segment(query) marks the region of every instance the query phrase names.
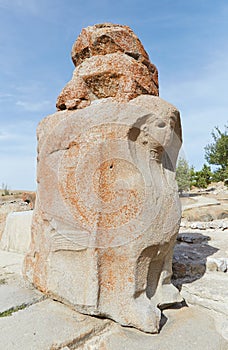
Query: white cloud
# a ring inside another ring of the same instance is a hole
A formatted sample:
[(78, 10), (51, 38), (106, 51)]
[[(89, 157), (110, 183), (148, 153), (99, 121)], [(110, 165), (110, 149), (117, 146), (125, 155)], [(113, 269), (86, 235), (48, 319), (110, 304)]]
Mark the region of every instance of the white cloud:
[(7, 10), (16, 11), (20, 10), (21, 11), (26, 11), (32, 14), (37, 14), (39, 9), (39, 1), (35, 0), (0, 0), (0, 8)]
[(19, 110), (29, 112), (43, 112), (50, 113), (55, 111), (55, 99), (51, 100), (51, 94), (48, 90), (48, 86), (43, 82), (39, 81), (29, 80), (23, 85), (19, 84), (12, 87), (8, 92), (14, 94), (15, 105)]
[(0, 100), (2, 101), (10, 99), (14, 97), (14, 95), (10, 93), (0, 93)]
[(43, 111), (48, 108), (51, 108), (52, 106), (52, 105), (51, 101), (46, 100), (46, 101), (39, 102), (35, 102), (23, 101), (20, 100), (16, 102), (16, 105), (20, 107), (26, 111), (34, 112), (38, 112)]
[(0, 130), (0, 142), (3, 141), (9, 140), (13, 138), (13, 134), (11, 134), (6, 131), (4, 131)]

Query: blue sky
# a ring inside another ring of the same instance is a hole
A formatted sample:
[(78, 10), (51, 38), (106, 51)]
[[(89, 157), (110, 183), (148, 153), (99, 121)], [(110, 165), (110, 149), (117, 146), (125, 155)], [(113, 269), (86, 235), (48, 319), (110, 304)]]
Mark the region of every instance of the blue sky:
[(214, 126), (219, 126), (222, 130), (228, 119), (227, 115), (228, 101), (227, 95), (228, 73), (228, 0), (193, 0), (189, 1), (179, 0), (149, 0), (145, 1), (125, 0), (118, 1), (104, 0), (79, 0), (0, 0), (0, 153), (0, 187), (3, 182), (13, 189), (24, 189), (31, 190), (36, 188), (35, 177), (36, 155), (36, 127), (39, 121), (47, 115), (55, 112), (56, 98), (64, 86), (71, 78), (74, 67), (70, 57), (71, 48), (82, 28), (96, 23), (109, 22), (129, 25), (141, 40), (152, 61), (157, 67), (159, 71), (160, 96), (178, 107), (181, 112), (184, 141), (184, 153), (189, 163), (199, 169), (204, 162), (204, 146), (211, 141), (211, 131)]

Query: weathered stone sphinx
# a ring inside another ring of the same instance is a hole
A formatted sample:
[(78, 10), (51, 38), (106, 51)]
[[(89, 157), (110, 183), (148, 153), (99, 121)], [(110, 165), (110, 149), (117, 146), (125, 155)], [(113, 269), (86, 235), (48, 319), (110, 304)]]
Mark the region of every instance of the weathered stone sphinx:
[(91, 27), (84, 29), (73, 47), (72, 54), (73, 60), (78, 66), (75, 70), (73, 78), (62, 91), (57, 101), (57, 107), (62, 110), (42, 120), (38, 128), (38, 140), (37, 199), (33, 217), (32, 240), (30, 250), (25, 259), (24, 270), (25, 275), (37, 288), (59, 300), (69, 304), (82, 313), (108, 317), (126, 326), (132, 326), (144, 331), (154, 333), (158, 332), (162, 306), (174, 303), (182, 300), (177, 290), (171, 283), (173, 249), (178, 231), (181, 214), (175, 178), (175, 165), (181, 143), (181, 130), (179, 113), (175, 107), (158, 97), (157, 69), (151, 63), (139, 40), (128, 27), (108, 24)]

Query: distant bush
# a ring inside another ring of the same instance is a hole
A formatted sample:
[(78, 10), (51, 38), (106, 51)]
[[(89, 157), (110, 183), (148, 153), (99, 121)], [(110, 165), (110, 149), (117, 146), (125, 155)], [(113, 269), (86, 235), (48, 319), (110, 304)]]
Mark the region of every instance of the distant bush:
[(178, 186), (178, 190), (181, 194), (184, 191), (188, 191), (190, 188), (190, 181), (191, 183), (190, 176), (190, 170), (188, 164), (186, 160), (182, 158), (179, 158), (176, 170), (176, 179)]
[(223, 181), (228, 178), (228, 127), (226, 124), (225, 126), (225, 130), (223, 133), (217, 126), (212, 132), (212, 134), (213, 142), (205, 147), (205, 158), (209, 164), (215, 165), (219, 167), (214, 171), (212, 178), (214, 182)]
[(194, 171), (194, 169), (192, 173), (191, 184), (193, 186), (195, 186), (199, 188), (206, 188), (211, 182), (213, 174), (211, 171), (211, 168), (205, 164), (204, 164), (201, 170), (199, 171)]
[(10, 194), (8, 187), (8, 185), (3, 183), (2, 184), (2, 192), (3, 190), (2, 196), (5, 196)]

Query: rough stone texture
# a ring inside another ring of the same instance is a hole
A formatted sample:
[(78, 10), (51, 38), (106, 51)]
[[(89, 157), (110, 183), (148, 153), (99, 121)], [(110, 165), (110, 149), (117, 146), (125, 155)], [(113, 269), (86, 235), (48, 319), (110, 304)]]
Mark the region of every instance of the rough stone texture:
[(11, 201), (6, 201), (4, 202), (0, 201), (0, 240), (1, 238), (5, 227), (7, 215), (12, 212), (17, 211), (27, 211), (28, 209), (28, 205), (20, 200), (19, 201), (13, 200)]
[(15, 212), (9, 213), (6, 219), (6, 224), (0, 242), (0, 249), (5, 250), (12, 251), (20, 253), (25, 253), (28, 251), (31, 240), (31, 226), (33, 211), (22, 211), (20, 212)]
[(181, 293), (188, 303), (202, 306), (209, 309), (220, 313), (228, 316), (228, 291), (227, 287), (228, 283), (228, 275), (220, 272), (215, 273), (207, 273), (200, 279), (196, 280), (190, 284), (187, 283), (182, 285), (182, 289)]
[(1, 345), (3, 349), (18, 350), (28, 350), (32, 349), (43, 350), (72, 350), (76, 349), (81, 350), (126, 350), (130, 349), (135, 350), (139, 349), (148, 350), (162, 350), (167, 348), (173, 350), (199, 350), (203, 349), (218, 350), (227, 350), (227, 341), (217, 332), (213, 318), (205, 310), (194, 307), (179, 309), (181, 310), (164, 310), (164, 325), (160, 334), (156, 335), (147, 335), (132, 329), (128, 329), (115, 325), (109, 321), (101, 320), (87, 316), (81, 315), (75, 312), (63, 305), (53, 301), (47, 300), (15, 313), (11, 316), (0, 319), (0, 327)]
[(30, 209), (34, 209), (36, 197), (36, 193), (34, 192), (24, 192), (22, 195), (22, 200), (27, 203), (28, 203)]
[(105, 98), (111, 98), (117, 101), (126, 102), (142, 94), (154, 95), (158, 96), (158, 73), (156, 68), (149, 60), (148, 56), (139, 40), (129, 27), (110, 24), (103, 24), (83, 29), (81, 33), (72, 48), (72, 58), (74, 63), (77, 67), (74, 72), (73, 77), (59, 95), (56, 106), (60, 110), (69, 109), (69, 110), (83, 108), (90, 105), (93, 100)]
[(64, 348), (65, 344), (69, 344), (73, 350), (73, 344), (78, 344), (89, 336), (98, 334), (108, 325), (108, 321), (94, 319), (85, 316), (73, 311), (62, 304), (50, 300), (46, 300), (14, 313), (10, 316), (0, 318), (1, 349), (19, 350), (28, 350), (32, 349), (41, 350), (59, 350)]
[(73, 61), (77, 65), (72, 79), (63, 90), (57, 101), (57, 106), (60, 111), (44, 119), (38, 127), (38, 161), (37, 174), (38, 190), (33, 222), (31, 248), (25, 259), (24, 273), (31, 282), (43, 292), (69, 304), (82, 313), (110, 318), (126, 326), (132, 326), (149, 333), (158, 333), (162, 306), (183, 300), (178, 291), (171, 283), (173, 250), (181, 216), (180, 204), (175, 179), (175, 166), (181, 143), (181, 129), (179, 112), (175, 107), (158, 97), (158, 77), (156, 67), (151, 64), (145, 51), (139, 40), (128, 27), (108, 24), (85, 28), (74, 45), (72, 52)]
[(27, 306), (36, 303), (41, 300), (44, 299), (44, 295), (38, 291), (26, 288), (24, 286), (20, 286), (13, 284), (9, 285), (5, 282), (1, 282), (6, 280), (0, 279), (0, 310), (0, 314), (8, 310), (12, 309), (16, 309), (22, 305), (26, 307)]
[(142, 44), (132, 30), (127, 26), (120, 25), (108, 23), (107, 23), (86, 27), (88, 28), (83, 29), (73, 46), (71, 55), (75, 66), (77, 66), (90, 57), (97, 55), (104, 55), (114, 53), (116, 52), (125, 53), (143, 62), (145, 61), (149, 61), (148, 55), (145, 51)]
[(209, 257), (207, 260), (207, 269), (208, 271), (212, 271), (227, 272), (228, 270), (228, 257), (226, 258), (219, 258)]
[(215, 198), (197, 195), (189, 197), (191, 196), (187, 194), (181, 197), (181, 199), (182, 207), (183, 211), (192, 210), (190, 209), (199, 208), (207, 209), (211, 207), (215, 208), (215, 206), (220, 205), (220, 202)]
[[(228, 258), (227, 229), (224, 228), (227, 220), (223, 219), (223, 223), (214, 222), (213, 228), (209, 229), (205, 227), (201, 228), (197, 223), (188, 225), (182, 222), (180, 232), (177, 238), (177, 243), (174, 250), (173, 263), (173, 281), (175, 285), (181, 286), (186, 283), (188, 283), (199, 280), (203, 283), (204, 279), (202, 278), (205, 273), (210, 272), (222, 272), (217, 275), (222, 277), (222, 273), (227, 273), (228, 269)], [(194, 225), (194, 228), (190, 227)], [(213, 274), (211, 274), (211, 275), (213, 279)]]
[(122, 324), (137, 327), (147, 332), (158, 332), (161, 311), (156, 306), (182, 300), (175, 289), (170, 283), (172, 255), (181, 215), (174, 170), (181, 139), (179, 114), (176, 108), (158, 97), (150, 96), (140, 96), (126, 104), (103, 100), (82, 110), (58, 112), (42, 121), (38, 129), (39, 148), (37, 203), (34, 214), (31, 249), (25, 260), (25, 275), (41, 290), (69, 303), (82, 312), (110, 317)]
[(175, 350), (199, 350), (203, 349), (218, 350), (226, 350), (228, 343), (222, 336), (217, 333), (214, 320), (206, 310), (193, 307), (187, 307), (177, 310), (172, 309), (164, 310), (163, 322), (165, 323), (159, 335), (146, 335), (132, 329), (126, 329), (117, 327), (108, 332), (104, 333), (98, 337), (92, 337), (86, 341), (84, 343), (81, 347), (77, 347), (78, 350), (103, 349), (106, 350), (129, 350), (127, 349), (136, 350), (140, 349), (147, 350), (162, 350), (166, 349)]
[(219, 250), (208, 244), (208, 240), (211, 238), (207, 235), (203, 235), (199, 233), (192, 233), (187, 232), (181, 233), (178, 237), (178, 242), (181, 242), (175, 246), (173, 260), (173, 278), (178, 281), (182, 283), (185, 281), (189, 282), (201, 277), (205, 273), (206, 269), (207, 259), (209, 257)]
[(210, 222), (187, 222), (185, 221), (181, 223), (181, 227), (186, 228), (201, 230), (209, 230), (207, 229), (216, 230), (220, 229), (223, 230), (223, 231), (228, 229), (228, 220), (226, 219), (222, 219), (224, 220), (214, 220)]
[(16, 349), (19, 350), (35, 349), (39, 350), (50, 349), (55, 350), (64, 348), (66, 343), (72, 350), (89, 337), (95, 336), (109, 328), (111, 321), (96, 319), (88, 316), (82, 315), (63, 305), (58, 302), (55, 302), (49, 299), (45, 300), (46, 296), (34, 289), (35, 288), (23, 280), (21, 273), (22, 267), (23, 255), (0, 250), (0, 327), (1, 349), (10, 350)]
[[(182, 211), (183, 209), (182, 216), (186, 221), (193, 222), (209, 222), (206, 227), (210, 228), (210, 225), (214, 225), (214, 221), (218, 222), (219, 220), (228, 218), (228, 208), (227, 199), (221, 198), (217, 195), (206, 192), (202, 192), (201, 194), (197, 193), (193, 193), (187, 194), (181, 197)], [(224, 189), (224, 196), (226, 191)], [(216, 226), (213, 228), (217, 228)]]
[[(46, 349), (51, 350), (72, 350), (76, 349), (85, 350), (120, 350), (137, 349), (150, 350), (154, 349), (197, 350), (205, 349), (216, 350), (226, 350), (228, 345), (228, 318), (224, 313), (220, 313), (198, 306), (164, 309), (161, 321), (161, 332), (156, 335), (149, 335), (136, 330), (120, 326), (113, 322), (79, 314), (70, 308), (52, 300), (42, 300), (42, 294), (36, 291), (32, 287), (21, 280), (20, 273), (23, 256), (15, 253), (0, 251), (0, 291), (1, 295), (0, 302), (2, 312), (11, 309), (11, 316), (6, 313), (4, 317), (0, 312), (0, 330), (1, 348), (8, 350)], [(11, 294), (7, 293), (11, 287)], [(217, 288), (213, 283), (212, 288)], [(19, 290), (19, 296), (15, 295)]]
[(227, 291), (228, 277), (228, 264), (227, 223), (225, 219), (223, 221), (219, 220), (209, 223), (189, 223), (183, 222), (181, 226), (181, 231), (178, 237), (178, 243), (175, 247), (173, 261), (173, 283), (181, 289), (181, 294), (185, 299), (189, 306), (193, 304), (209, 310), (216, 323), (216, 327), (226, 340), (228, 340), (228, 295)]
[(22, 269), (23, 265), (24, 255), (16, 253), (8, 252), (0, 250), (0, 265), (3, 270), (2, 272), (1, 270), (1, 276), (2, 278), (2, 275), (5, 280), (5, 273), (7, 276), (7, 278), (14, 274), (21, 275), (22, 273)]
[(182, 215), (186, 220), (191, 221), (209, 222), (208, 221), (223, 219), (228, 218), (228, 206), (227, 204), (225, 205), (218, 205), (214, 206), (212, 205), (207, 207), (195, 208), (189, 209), (184, 211)]
[(28, 284), (22, 279), (22, 268), (23, 256), (19, 254), (6, 252), (0, 250), (0, 318), (10, 314), (17, 311), (18, 309), (28, 307), (28, 306), (43, 300), (45, 296), (40, 292), (30, 286), (28, 289)]

